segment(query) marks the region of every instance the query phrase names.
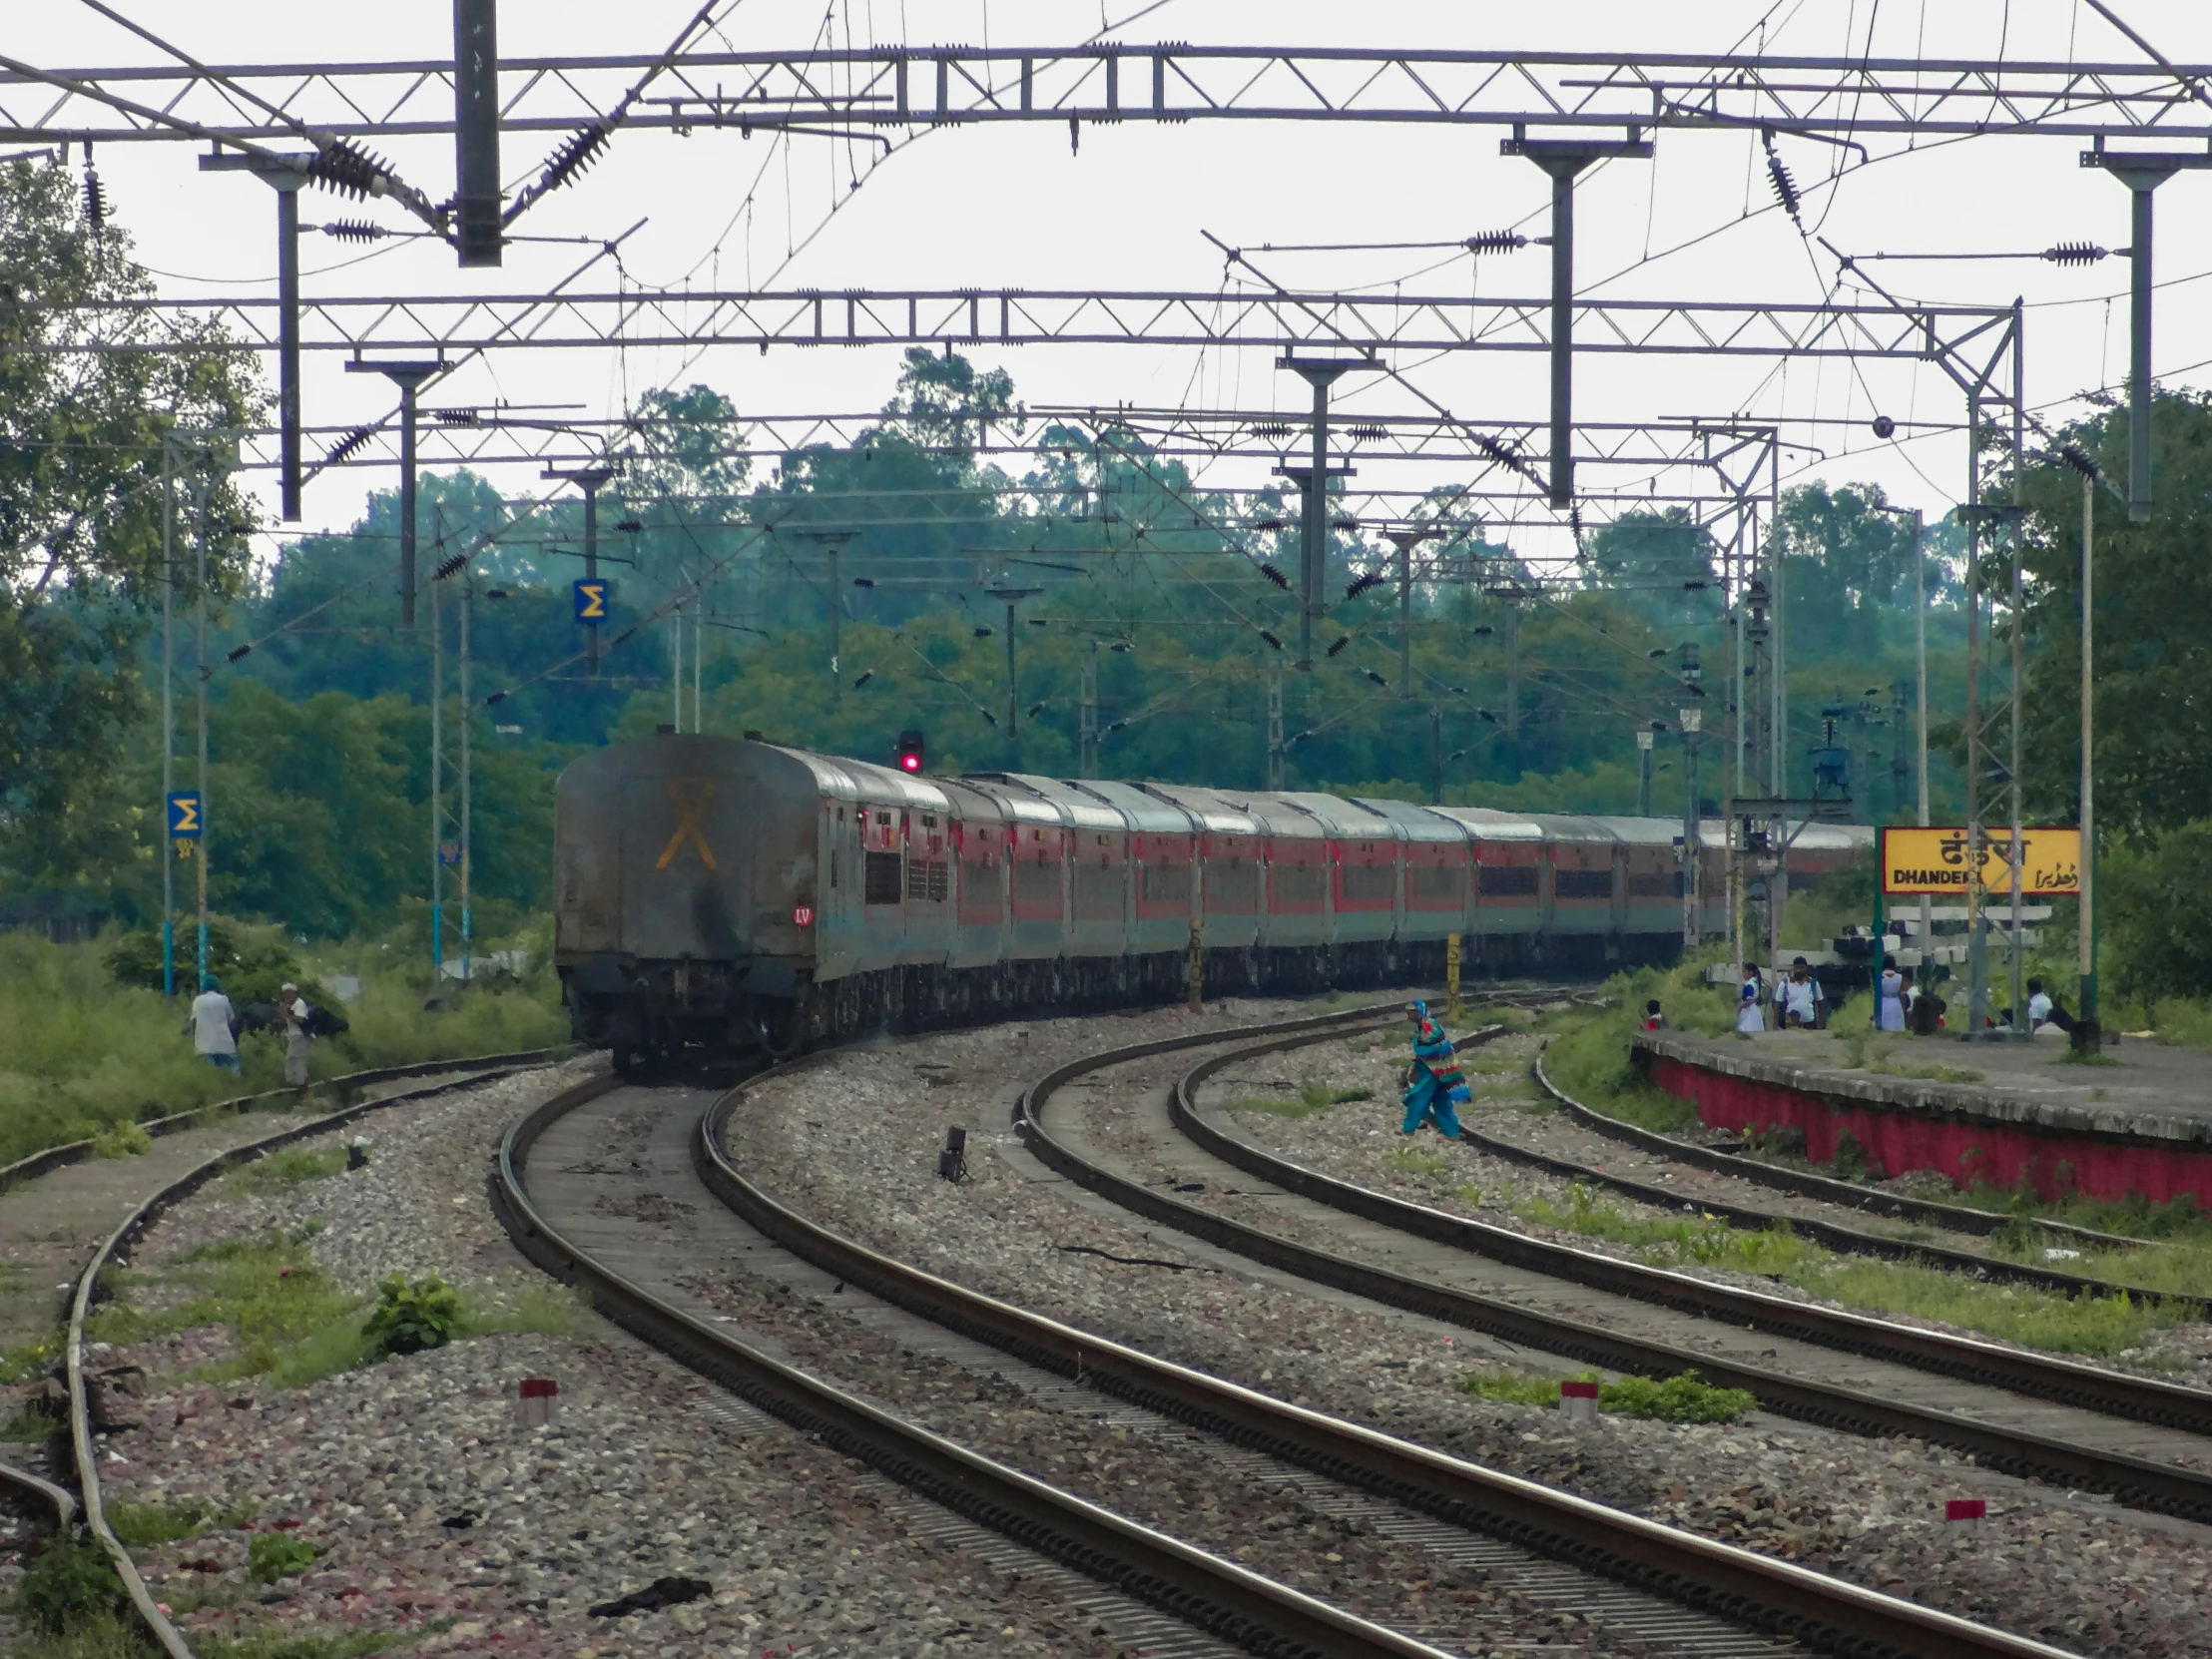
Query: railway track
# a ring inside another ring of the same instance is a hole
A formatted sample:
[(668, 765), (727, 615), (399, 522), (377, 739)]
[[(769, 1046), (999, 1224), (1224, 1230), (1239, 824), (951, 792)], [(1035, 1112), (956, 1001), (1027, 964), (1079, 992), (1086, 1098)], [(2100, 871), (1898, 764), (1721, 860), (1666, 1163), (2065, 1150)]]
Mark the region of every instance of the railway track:
[[(2043, 1217), (2019, 1217), (1957, 1204), (1907, 1197), (1738, 1155), (1643, 1128), (1600, 1114), (1563, 1093), (1547, 1075), (1540, 1052), (1531, 1066), (1535, 1083), (1577, 1124), (1609, 1138), (1680, 1163), (1769, 1188), (1884, 1217), (1935, 1226), (1971, 1236), (1989, 1237), (2007, 1226), (2022, 1222), (2053, 1237), (2105, 1249), (2155, 1249), (2154, 1241), (2107, 1233)], [(2101, 1286), (2101, 1281), (2076, 1281), (2082, 1285)]]
[[(828, 1275), (1025, 1364), (1201, 1429), (1240, 1448), (1320, 1473), (1335, 1483), (1420, 1512), (1403, 1518), (1426, 1546), (1487, 1549), (1490, 1570), (1507, 1585), (1551, 1576), (1554, 1593), (1608, 1606), (1607, 1632), (1701, 1655), (1767, 1651), (1766, 1633), (1785, 1632), (1823, 1651), (1872, 1654), (2048, 1654), (2054, 1649), (1655, 1523), (1272, 1398), (964, 1289), (872, 1251), (792, 1211), (747, 1179), (728, 1156), (722, 1131), (745, 1092), (741, 1086), (701, 1119), (693, 1153), (706, 1188), (752, 1225)], [(1058, 1069), (1023, 1094), (1026, 1103), (1086, 1074), (1193, 1047), (1213, 1047), (1266, 1030), (1335, 1033), (1374, 1014), (1365, 1010), (1228, 1034), (1208, 1033), (1117, 1048)]]
[[(1182, 1131), (1191, 1144), (1176, 1148), (1179, 1187), (1205, 1184), (1235, 1197), (1237, 1177), (1258, 1175), (1272, 1225), (1265, 1228), (1166, 1190), (1090, 1135), (1079, 1114), (1047, 1108), (1072, 1074), (1046, 1077), (1023, 1101), (1023, 1132), (1045, 1163), (1118, 1204), (1207, 1241), (1308, 1279), (1586, 1364), (1655, 1376), (1694, 1371), (1713, 1383), (1745, 1388), (1778, 1413), (1862, 1434), (1903, 1434), (1966, 1451), (1990, 1467), (2108, 1493), (2140, 1506), (2197, 1519), (2212, 1517), (2212, 1476), (2188, 1463), (2212, 1457), (2212, 1447), (2190, 1426), (2203, 1395), (2110, 1374), (1722, 1287), (1468, 1222), (1320, 1175), (1267, 1153), (1205, 1121), (1192, 1102), (1206, 1076), (1244, 1060), (1336, 1034), (1288, 1034), (1217, 1054), (1184, 1074), (1165, 1102), (1149, 1100), (1163, 1144)], [(2075, 1398), (2062, 1402), (1990, 1395), (2016, 1376), (2044, 1379), (2055, 1372)], [(2127, 1420), (2147, 1397), (2181, 1394), (2192, 1408), (2185, 1423)], [(1912, 1363), (1922, 1353), (1938, 1356), (1942, 1372)], [(1786, 1321), (1812, 1339), (1774, 1331)]]
[[(429, 1075), (440, 1079), (424, 1087), (351, 1104), (210, 1158), (138, 1204), (95, 1251), (72, 1289), (65, 1342), (69, 1444), (77, 1483), (75, 1495), (29, 1473), (0, 1464), (0, 1478), (56, 1509), (58, 1524), (65, 1529), (79, 1519), (114, 1567), (135, 1618), (167, 1659), (195, 1659), (191, 1647), (157, 1602), (105, 1515), (97, 1440), (86, 1375), (86, 1323), (101, 1296), (100, 1278), (111, 1267), (126, 1266), (133, 1247), (164, 1213), (222, 1175), (285, 1146), (342, 1128), (376, 1111), (487, 1083), (549, 1062), (553, 1050), (532, 1051), (367, 1070), (330, 1080), (340, 1094), (377, 1083)], [(250, 1110), (255, 1096), (160, 1120), (167, 1133), (218, 1112)], [(66, 1147), (41, 1155), (36, 1167), (10, 1166), (24, 1180), (77, 1160), (78, 1148)]]
[[(2212, 1298), (2153, 1291), (1916, 1241), (1887, 1237), (1813, 1217), (1778, 1212), (1708, 1197), (1697, 1200), (1696, 1209), (1750, 1231), (1782, 1227), (1838, 1253), (1898, 1261), (1917, 1261), (1985, 1280), (2020, 1284), (2069, 1296), (2123, 1297), (2192, 1308), (2201, 1318), (2212, 1318)], [(1682, 1207), (1684, 1194), (1547, 1154), (1482, 1133), (1462, 1121), (1461, 1140), (1494, 1157), (1670, 1210)], [(1584, 1125), (1600, 1116), (1562, 1093), (1544, 1071), (1540, 1053), (1532, 1063), (1531, 1076), (1541, 1090)], [(2145, 1242), (2075, 1229), (2066, 1236), (2140, 1248)], [(1755, 1161), (1720, 1155), (1715, 1160), (1727, 1166), (1699, 1165), (1729, 1175), (1739, 1174), (1733, 1165), (1756, 1165)], [(1656, 1135), (1651, 1150), (1666, 1158), (1675, 1156), (1668, 1148), (1690, 1145)], [(1824, 1186), (1862, 1197), (1865, 1192), (1844, 1182), (1813, 1178)], [(1935, 1209), (1961, 1209), (1961, 1214), (2000, 1223), (2005, 1219), (1990, 1213), (1936, 1205)], [(1485, 1030), (1471, 1035), (1478, 1042), (1499, 1033)], [(1833, 1203), (1821, 1192), (1801, 1193)]]
[[(594, 1115), (633, 1107), (653, 1091), (605, 1077), (568, 1089), (517, 1120), (504, 1137), (490, 1179), (495, 1210), (522, 1252), (555, 1276), (588, 1292), (602, 1313), (751, 1405), (873, 1469), (969, 1523), (987, 1528), (1046, 1560), (1096, 1579), (1135, 1603), (1121, 1615), (1131, 1625), (1156, 1607), (1212, 1639), (1193, 1652), (1245, 1651), (1290, 1659), (1453, 1659), (1448, 1651), (1360, 1617), (975, 1451), (780, 1358), (768, 1346), (726, 1328), (709, 1309), (668, 1282), (665, 1252), (616, 1242), (611, 1229), (592, 1225)], [(687, 1140), (698, 1133), (696, 1111), (680, 1127)], [(789, 1064), (817, 1065), (830, 1055), (818, 1054)], [(564, 1138), (564, 1119), (581, 1120)]]

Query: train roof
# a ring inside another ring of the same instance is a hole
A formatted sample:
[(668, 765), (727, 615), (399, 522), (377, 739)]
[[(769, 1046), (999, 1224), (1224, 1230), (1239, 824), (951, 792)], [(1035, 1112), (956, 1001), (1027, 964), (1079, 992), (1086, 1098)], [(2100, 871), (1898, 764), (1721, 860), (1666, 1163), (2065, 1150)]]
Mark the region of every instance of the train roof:
[(1411, 841), (1463, 844), (1467, 841), (1465, 827), (1418, 804), (1383, 798), (1354, 797), (1353, 802), (1394, 824), (1403, 839)]
[(1682, 834), (1681, 820), (1655, 817), (1623, 816), (1619, 817), (1603, 816), (1589, 821), (1604, 826), (1618, 840), (1631, 845), (1664, 847), (1671, 850)]
[(1491, 840), (1540, 840), (1545, 838), (1545, 829), (1533, 816), (1484, 808), (1439, 806), (1428, 810), (1464, 826), (1476, 838)]
[(1081, 795), (1094, 798), (1121, 814), (1131, 829), (1142, 832), (1190, 834), (1194, 827), (1192, 815), (1179, 806), (1159, 799), (1130, 784), (1105, 781), (1069, 781), (1065, 786)]
[(1080, 791), (1077, 787), (1039, 776), (1005, 773), (963, 774), (960, 781), (978, 792), (991, 795), (1023, 822), (1055, 823), (1073, 830), (1120, 830), (1128, 827), (1123, 816), (1105, 803)]
[(1389, 818), (1358, 802), (1316, 792), (1277, 792), (1272, 798), (1310, 816), (1337, 836), (1397, 838), (1396, 827)]
[(1233, 802), (1220, 792), (1202, 787), (1149, 782), (1140, 787), (1145, 794), (1172, 805), (1191, 816), (1208, 831), (1230, 834), (1253, 834), (1261, 832), (1263, 827), (1245, 808)]

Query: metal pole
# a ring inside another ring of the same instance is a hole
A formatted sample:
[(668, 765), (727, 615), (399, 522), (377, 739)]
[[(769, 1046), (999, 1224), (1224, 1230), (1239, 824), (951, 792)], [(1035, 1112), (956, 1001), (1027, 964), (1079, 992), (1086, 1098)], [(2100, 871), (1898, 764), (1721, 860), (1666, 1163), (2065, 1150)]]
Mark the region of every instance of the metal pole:
[(1397, 575), (1399, 594), (1398, 656), (1399, 660), (1398, 697), (1400, 701), (1409, 700), (1412, 694), (1411, 673), (1411, 636), (1412, 592), (1410, 553), (1415, 538), (1397, 534), (1391, 538), (1397, 545)]
[(399, 511), (400, 599), (402, 626), (411, 627), (415, 625), (418, 588), (417, 541), (418, 486), (417, 473), (417, 400), (415, 379), (402, 375), (397, 377), (401, 395), (401, 470)]
[(1098, 776), (1098, 644), (1093, 638), (1087, 645), (1087, 651), (1082, 667), (1079, 719), (1079, 776), (1087, 781)]
[(1429, 748), (1429, 776), (1428, 799), (1430, 805), (1441, 805), (1442, 777), (1441, 708), (1440, 699), (1432, 699), (1429, 710), (1428, 728)]
[(472, 983), (471, 844), (472, 816), (471, 713), (470, 689), (471, 623), (473, 604), (473, 574), (463, 569), (460, 599), (459, 673), (457, 718), (459, 730), (460, 780), (459, 871), (462, 980), (465, 985)]
[[(585, 580), (596, 581), (598, 577), (598, 522), (596, 506), (598, 483), (587, 478), (582, 483), (584, 500)], [(588, 676), (597, 677), (600, 658), (600, 629), (586, 628), (586, 663)]]
[(443, 749), (442, 744), (442, 650), (440, 604), (435, 583), (429, 593), (431, 676), (430, 721), (431, 727), (430, 828), (433, 979), (433, 993), (442, 989), (442, 861), (441, 857)]
[[(1920, 827), (1930, 827), (1932, 807), (1929, 771), (1929, 699), (1927, 641), (1927, 571), (1925, 551), (1925, 515), (1918, 508), (1913, 512), (1916, 639), (1917, 822)], [(1933, 896), (1923, 893), (1920, 905), (1920, 940), (1924, 981), (1930, 967), (1933, 948)]]
[(1282, 670), (1276, 668), (1271, 674), (1268, 686), (1267, 725), (1266, 786), (1270, 792), (1281, 792), (1285, 782), (1284, 707)]
[(1312, 375), (1312, 445), (1311, 470), (1306, 482), (1302, 547), (1300, 649), (1297, 666), (1300, 672), (1312, 672), (1314, 657), (1314, 627), (1319, 608), (1325, 568), (1327, 493), (1327, 434), (1330, 379)]
[(1698, 762), (1700, 710), (1683, 708), (1680, 712), (1684, 733), (1686, 777), (1686, 793), (1683, 814), (1683, 946), (1686, 954), (1694, 950), (1699, 942), (1698, 887), (1699, 842)]
[[(1980, 516), (1969, 510), (1966, 594), (1965, 687), (1965, 773), (1964, 786), (1967, 844), (1966, 914), (1969, 986), (1966, 1033), (1975, 1036), (1984, 1030), (1987, 1010), (1986, 952), (1983, 931), (1982, 865), (1984, 849), (1980, 798), (1981, 775), (1983, 770), (1979, 688)], [(1968, 396), (1968, 508), (1979, 505), (1979, 475), (1976, 449), (1979, 406), (1978, 397)]]
[(201, 836), (196, 850), (198, 914), (195, 989), (203, 988), (208, 972), (209, 931), (208, 866), (212, 842), (212, 829), (209, 823), (208, 739), (208, 585), (207, 558), (210, 514), (209, 510), (210, 480), (204, 475), (195, 487), (198, 524), (196, 547), (197, 617), (196, 621), (197, 787), (201, 800)]
[(692, 731), (696, 735), (702, 732), (702, 716), (704, 597), (702, 593), (696, 596), (693, 618), (692, 663), (693, 682)]
[(1636, 814), (1639, 818), (1648, 818), (1652, 815), (1653, 757), (1654, 733), (1645, 725), (1635, 732), (1639, 762), (1639, 775)]
[(1508, 744), (1517, 744), (1520, 706), (1520, 664), (1518, 648), (1519, 601), (1508, 598), (1502, 616), (1506, 662), (1506, 698), (1504, 734)]
[(832, 704), (841, 702), (841, 602), (839, 541), (832, 539), (826, 542), (829, 564), (829, 608), (830, 664)]
[(1573, 501), (1572, 396), (1573, 220), (1575, 169), (1562, 166), (1551, 168), (1552, 190), (1552, 297), (1550, 357), (1550, 499), (1553, 506), (1565, 508)]
[(2129, 518), (2138, 523), (2151, 517), (2152, 497), (2151, 454), (2153, 198), (2156, 186), (2164, 174), (2131, 183), (2130, 325), (2129, 421), (2130, 434)]
[(175, 570), (174, 529), (175, 506), (174, 447), (171, 434), (165, 433), (163, 443), (162, 704), (162, 768), (163, 989), (165, 998), (174, 998), (174, 855), (175, 843), (168, 832), (169, 802), (174, 789), (174, 681), (175, 655), (173, 629)]
[(1005, 645), (1007, 680), (1007, 727), (1009, 739), (1014, 749), (1014, 765), (1019, 766), (1018, 721), (1019, 712), (1015, 633), (1015, 601), (1009, 598), (1005, 603)]
[(2008, 632), (2010, 650), (2008, 788), (2010, 841), (2008, 858), (2011, 896), (2009, 968), (2012, 1036), (2023, 1041), (2030, 1035), (2025, 1019), (2024, 871), (2023, 761), (2024, 618), (2023, 525), (2018, 510), (2023, 503), (2023, 423), (2022, 304), (2017, 298), (2013, 307), (2011, 497), (2015, 511), (2009, 526)]
[(672, 731), (682, 733), (683, 698), (683, 607), (679, 601), (671, 615), (672, 697)]
[(271, 179), (276, 190), (278, 225), (280, 461), (280, 508), (282, 520), (296, 523), (302, 516), (300, 348), (299, 308), (300, 304), (298, 193), (305, 179)]
[(2095, 899), (2096, 852), (2093, 796), (2093, 552), (2095, 478), (2082, 477), (2081, 703), (2079, 932), (2080, 1007), (2077, 1017), (2078, 1046), (2090, 1053), (2099, 1049)]

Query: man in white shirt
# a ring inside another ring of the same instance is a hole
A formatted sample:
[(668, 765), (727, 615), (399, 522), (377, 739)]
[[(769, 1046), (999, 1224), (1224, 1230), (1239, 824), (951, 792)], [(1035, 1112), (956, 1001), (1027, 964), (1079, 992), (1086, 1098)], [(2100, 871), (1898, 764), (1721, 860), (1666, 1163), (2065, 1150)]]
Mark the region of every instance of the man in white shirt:
[(309, 1011), (294, 984), (287, 982), (281, 988), (277, 1002), (277, 1012), (285, 1038), (284, 1076), (286, 1084), (293, 1088), (297, 1097), (303, 1099), (307, 1090), (310, 1035), (307, 1024)]
[(1825, 997), (1817, 979), (1813, 977), (1805, 956), (1794, 958), (1790, 977), (1779, 987), (1785, 1027), (1810, 1029), (1818, 1027)]
[(216, 1066), (237, 1072), (240, 1066), (235, 1030), (236, 1011), (229, 998), (222, 992), (217, 978), (211, 975), (204, 978), (202, 991), (194, 1000), (186, 1028), (194, 1037), (196, 1051)]

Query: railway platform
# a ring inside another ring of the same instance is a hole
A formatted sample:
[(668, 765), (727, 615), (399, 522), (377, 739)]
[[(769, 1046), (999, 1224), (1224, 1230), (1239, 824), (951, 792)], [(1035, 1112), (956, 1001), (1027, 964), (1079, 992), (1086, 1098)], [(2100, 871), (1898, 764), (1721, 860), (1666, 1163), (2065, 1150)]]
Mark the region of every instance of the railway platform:
[(1959, 1188), (2028, 1186), (2047, 1201), (2071, 1192), (2090, 1198), (2166, 1202), (2186, 1195), (2212, 1209), (2212, 1066), (2203, 1052), (2140, 1041), (2119, 1044), (2097, 1064), (2069, 1064), (2063, 1038), (1977, 1042), (1887, 1033), (1867, 1040), (1832, 1031), (1776, 1031), (1714, 1039), (1674, 1030), (1636, 1034), (1635, 1061), (1655, 1087), (1696, 1104), (1703, 1124), (1740, 1133), (1798, 1130), (1810, 1159), (1832, 1163), (1851, 1137), (1875, 1178), (1936, 1169)]

